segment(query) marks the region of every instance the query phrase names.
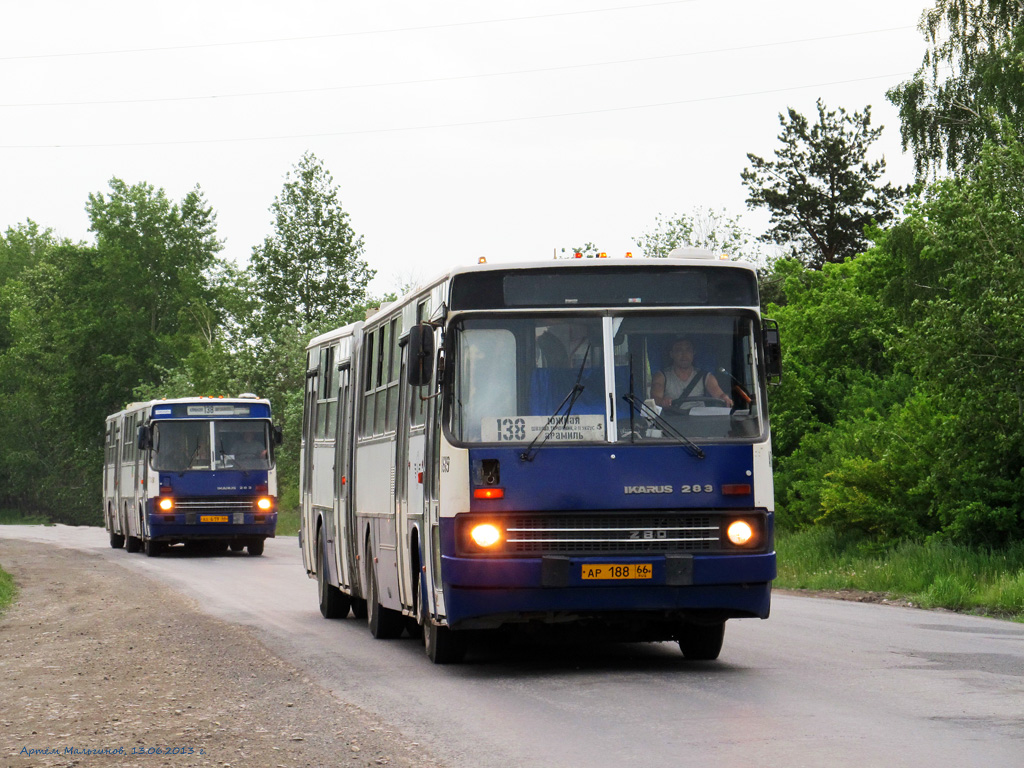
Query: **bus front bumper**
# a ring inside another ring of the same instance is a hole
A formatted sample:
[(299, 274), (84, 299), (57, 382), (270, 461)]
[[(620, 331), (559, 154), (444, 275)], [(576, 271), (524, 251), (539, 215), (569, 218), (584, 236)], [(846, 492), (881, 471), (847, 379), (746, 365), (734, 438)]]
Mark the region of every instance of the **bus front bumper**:
[[(770, 610), (771, 582), (776, 577), (776, 555), (772, 552), (762, 554), (710, 556), (675, 555), (614, 557), (471, 558), (441, 557), (447, 622), (454, 627), (493, 626), (517, 616), (559, 622), (567, 617), (621, 614), (640, 614), (672, 616), (696, 614), (733, 618), (744, 617), (768, 618)], [(609, 565), (619, 566), (626, 578), (600, 578)]]
[(178, 540), (212, 538), (259, 537), (274, 537), (276, 528), (277, 513), (258, 514), (235, 512), (226, 515), (200, 514), (151, 514), (149, 519), (150, 537), (155, 540)]

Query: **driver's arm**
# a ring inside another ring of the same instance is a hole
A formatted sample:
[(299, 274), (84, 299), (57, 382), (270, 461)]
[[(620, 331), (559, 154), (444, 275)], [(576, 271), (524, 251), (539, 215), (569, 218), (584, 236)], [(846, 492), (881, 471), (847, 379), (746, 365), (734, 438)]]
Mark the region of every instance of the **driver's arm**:
[(707, 391), (711, 396), (724, 402), (731, 408), (733, 405), (733, 400), (723, 391), (714, 375), (712, 374), (708, 374), (705, 384)]
[(659, 371), (654, 374), (651, 387), (651, 397), (658, 406), (666, 407), (671, 405), (671, 401), (665, 396), (665, 387), (666, 381), (664, 373)]

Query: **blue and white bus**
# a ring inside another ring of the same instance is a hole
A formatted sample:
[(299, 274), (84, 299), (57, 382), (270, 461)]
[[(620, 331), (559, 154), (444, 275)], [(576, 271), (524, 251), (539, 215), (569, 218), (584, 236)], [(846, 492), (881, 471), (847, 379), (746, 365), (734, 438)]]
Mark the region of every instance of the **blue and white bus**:
[(208, 549), (247, 549), (250, 555), (262, 555), (265, 539), (275, 535), (277, 516), (277, 480), (274, 449), (281, 441), (281, 432), (272, 424), (270, 402), (247, 393), (236, 398), (191, 397), (134, 403), (107, 417), (104, 480), (104, 520), (112, 548), (126, 547), (129, 552), (143, 550), (151, 557), (161, 553), (174, 543), (201, 545)]
[(353, 324), (322, 335), (308, 345), (302, 453), (302, 516), (300, 540), (306, 572), (317, 581), (323, 616), (366, 615), (375, 638), (397, 637), (409, 624), (420, 624), (429, 658), (438, 663), (460, 661), (469, 636), (486, 639), (489, 630), (526, 625), (570, 624), (593, 636), (677, 641), (687, 659), (717, 659), (728, 618), (768, 618), (776, 563), (773, 539), (773, 489), (766, 386), (780, 376), (777, 325), (760, 317), (755, 267), (696, 251), (682, 251), (667, 259), (590, 259), (460, 268)]

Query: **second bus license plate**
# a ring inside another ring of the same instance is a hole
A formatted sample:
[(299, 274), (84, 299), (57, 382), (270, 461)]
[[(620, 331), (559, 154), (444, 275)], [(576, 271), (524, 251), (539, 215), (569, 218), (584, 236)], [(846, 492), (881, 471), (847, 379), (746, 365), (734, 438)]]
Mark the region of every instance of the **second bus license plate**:
[(643, 563), (639, 564), (586, 564), (582, 565), (581, 579), (586, 580), (622, 580), (649, 579), (653, 578), (653, 568), (651, 563)]
[(228, 516), (224, 515), (204, 515), (200, 516), (200, 523), (228, 523)]

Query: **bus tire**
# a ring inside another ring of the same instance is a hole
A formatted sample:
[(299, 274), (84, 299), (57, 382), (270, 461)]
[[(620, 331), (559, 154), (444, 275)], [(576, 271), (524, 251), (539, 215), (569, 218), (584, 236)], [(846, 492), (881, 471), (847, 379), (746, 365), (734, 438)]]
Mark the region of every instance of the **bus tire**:
[(724, 637), (725, 621), (707, 624), (688, 623), (683, 625), (678, 643), (685, 658), (689, 660), (702, 661), (709, 661), (717, 659), (722, 648)]
[(439, 626), (434, 623), (429, 614), (424, 597), (421, 591), (419, 612), (424, 644), (427, 656), (435, 664), (457, 664), (463, 660), (467, 649), (467, 645), (465, 637), (462, 633), (454, 631), (446, 626)]
[(123, 547), (125, 543), (125, 536), (115, 533), (112, 530), (109, 535), (110, 547), (114, 549), (119, 549)]
[(125, 541), (125, 548), (128, 553), (138, 553), (142, 548), (142, 542), (139, 538), (128, 535)]
[(379, 602), (377, 581), (374, 568), (371, 563), (368, 567), (367, 581), (369, 590), (367, 601), (367, 616), (368, 626), (372, 636), (377, 639), (392, 639), (397, 638), (401, 635), (404, 628), (402, 613), (382, 607)]
[(368, 603), (366, 599), (352, 597), (351, 602), (351, 608), (353, 617), (362, 620), (366, 620), (368, 616)]
[(245, 544), (240, 542), (230, 542), (230, 550), (233, 552), (241, 552), (245, 548)]
[(164, 543), (150, 539), (145, 541), (143, 544), (144, 551), (147, 557), (155, 557), (159, 555), (164, 551), (165, 547)]
[(251, 556), (260, 556), (264, 553), (265, 539), (259, 539), (251, 542), (247, 545), (248, 554)]
[(336, 619), (347, 618), (351, 605), (351, 598), (336, 587), (328, 582), (325, 565), (324, 545), (322, 532), (318, 530), (316, 544), (316, 570), (320, 612), (325, 619)]

